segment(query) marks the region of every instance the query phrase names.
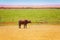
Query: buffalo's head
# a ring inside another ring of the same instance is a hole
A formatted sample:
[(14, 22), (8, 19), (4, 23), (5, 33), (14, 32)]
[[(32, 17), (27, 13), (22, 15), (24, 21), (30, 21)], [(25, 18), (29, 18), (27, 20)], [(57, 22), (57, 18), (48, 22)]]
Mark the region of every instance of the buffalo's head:
[(30, 19), (28, 22), (29, 23), (31, 23)]
[(25, 20), (26, 23), (31, 23), (31, 21), (29, 20)]

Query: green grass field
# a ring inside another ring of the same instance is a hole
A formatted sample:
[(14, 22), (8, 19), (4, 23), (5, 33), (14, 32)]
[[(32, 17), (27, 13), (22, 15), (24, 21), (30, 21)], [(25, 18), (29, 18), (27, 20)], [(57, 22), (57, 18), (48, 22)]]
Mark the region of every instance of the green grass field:
[(27, 19), (32, 21), (33, 22), (42, 22), (40, 21), (44, 22), (47, 22), (51, 24), (60, 24), (60, 9), (0, 9), (0, 22), (16, 22), (17, 24), (18, 20), (23, 19)]

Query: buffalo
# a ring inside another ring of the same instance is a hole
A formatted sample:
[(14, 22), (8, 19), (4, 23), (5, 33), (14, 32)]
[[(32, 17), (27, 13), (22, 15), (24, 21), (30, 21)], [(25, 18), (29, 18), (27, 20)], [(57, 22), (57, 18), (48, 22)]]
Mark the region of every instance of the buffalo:
[(32, 22), (29, 20), (19, 20), (18, 25), (19, 23), (19, 28), (21, 28), (21, 25), (24, 25), (24, 28), (27, 28), (27, 24)]

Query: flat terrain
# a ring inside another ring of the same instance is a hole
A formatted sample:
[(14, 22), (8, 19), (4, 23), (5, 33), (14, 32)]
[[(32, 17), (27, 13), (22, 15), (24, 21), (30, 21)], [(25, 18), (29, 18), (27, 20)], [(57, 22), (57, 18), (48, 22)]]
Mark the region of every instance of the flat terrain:
[[(60, 25), (49, 25), (49, 24), (60, 24), (60, 9), (0, 9), (0, 40), (60, 40)], [(28, 25), (27, 29), (25, 29), (23, 28), (23, 24), (21, 29), (19, 29), (17, 24), (18, 24), (18, 22), (20, 19), (28, 19), (28, 20), (31, 20), (32, 23)], [(16, 24), (16, 25), (11, 25), (11, 24)], [(35, 24), (36, 23), (36, 24)], [(5, 24), (6, 24), (6, 25)], [(10, 25), (9, 25), (10, 24)]]
[(60, 25), (55, 25), (43, 24), (29, 24), (27, 29), (24, 29), (22, 24), (22, 28), (20, 29), (19, 30), (18, 25), (10, 25), (4, 26), (0, 26), (0, 40), (60, 40)]

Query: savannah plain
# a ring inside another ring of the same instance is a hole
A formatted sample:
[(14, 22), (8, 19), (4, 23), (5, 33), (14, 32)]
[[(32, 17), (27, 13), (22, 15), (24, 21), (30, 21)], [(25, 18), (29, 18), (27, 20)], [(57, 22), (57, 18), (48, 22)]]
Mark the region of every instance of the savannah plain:
[[(0, 9), (0, 40), (60, 40), (60, 9)], [(21, 19), (27, 19), (32, 21), (32, 23), (28, 24), (27, 28), (25, 29), (23, 28), (23, 24), (21, 29), (18, 28), (18, 21)]]

